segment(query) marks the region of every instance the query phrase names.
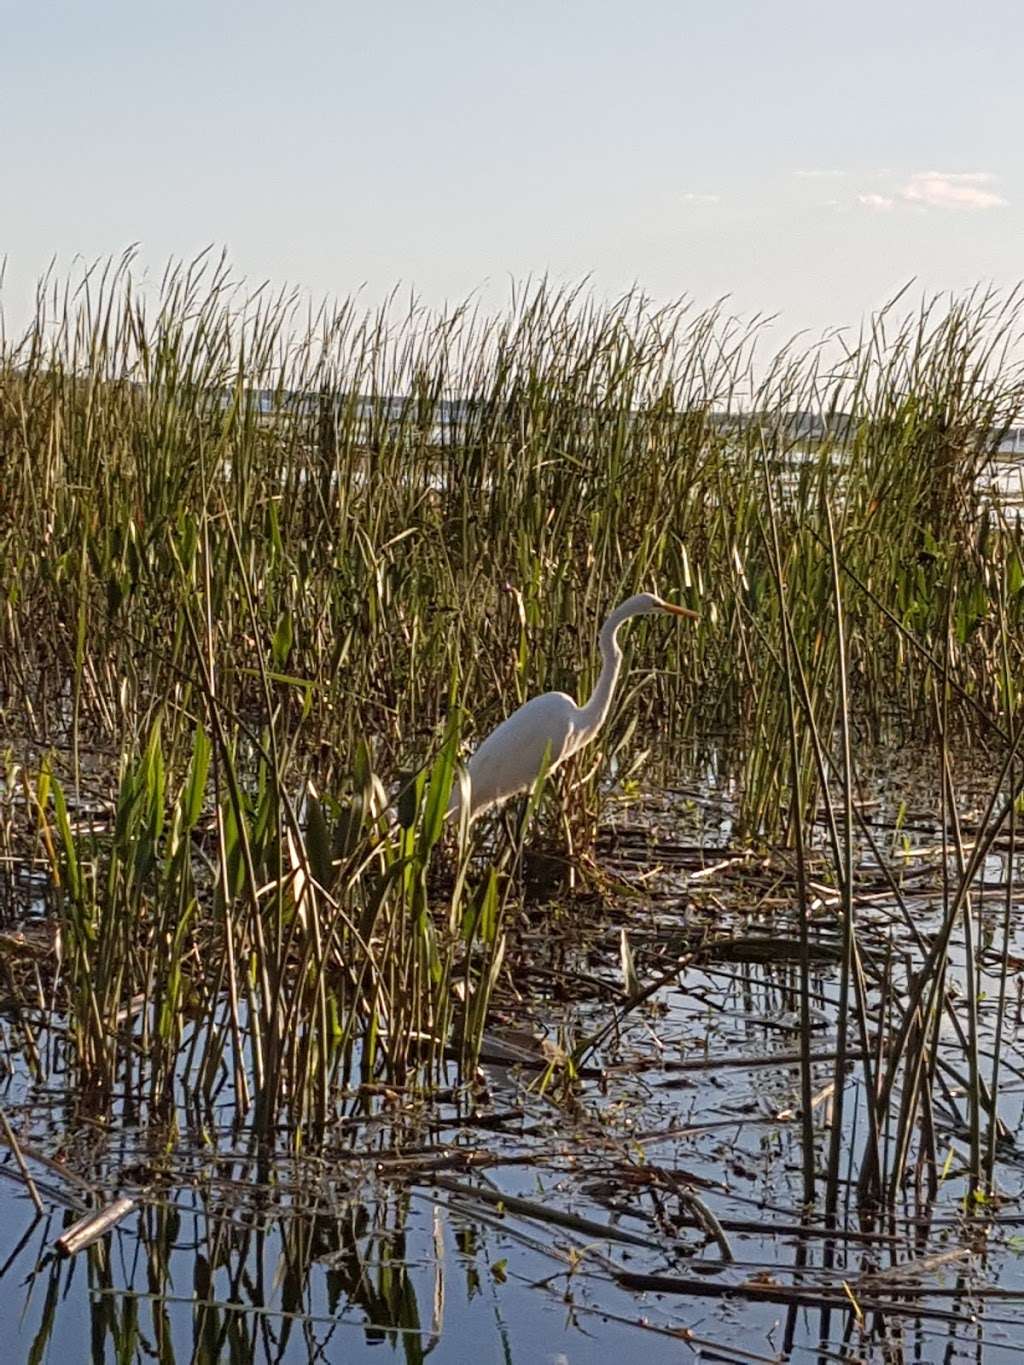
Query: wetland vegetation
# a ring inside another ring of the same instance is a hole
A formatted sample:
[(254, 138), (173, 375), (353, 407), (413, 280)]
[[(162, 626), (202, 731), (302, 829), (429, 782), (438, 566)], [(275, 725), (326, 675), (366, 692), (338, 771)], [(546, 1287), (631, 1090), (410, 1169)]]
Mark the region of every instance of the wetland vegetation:
[[(1021, 819), (1024, 536), (996, 451), (1024, 410), (1018, 298), (979, 293), (906, 313), (899, 299), (860, 333), (762, 355), (762, 325), (631, 295), (611, 305), (537, 282), (514, 290), (507, 310), (322, 307), (234, 284), (225, 265), (207, 257), (140, 285), (128, 258), (40, 285), (34, 322), (0, 353), (0, 936), (3, 1138), (10, 1197), (0, 1288), (27, 1358), (42, 1360), (88, 1326), (95, 1360), (360, 1359), (382, 1350), (424, 1359), (596, 1360), (641, 1348), (657, 1360), (712, 1348), (726, 1360), (955, 1358), (1024, 1341), (1024, 1293), (1014, 1268), (1022, 1206)], [(586, 695), (598, 670), (596, 628), (615, 602), (649, 588), (700, 611), (695, 625), (634, 622), (614, 716), (599, 742), (520, 805), (469, 833), (444, 824), (459, 755), (518, 703), (546, 688)], [(113, 1205), (114, 1227), (70, 1257), (53, 1249), (68, 1224)]]

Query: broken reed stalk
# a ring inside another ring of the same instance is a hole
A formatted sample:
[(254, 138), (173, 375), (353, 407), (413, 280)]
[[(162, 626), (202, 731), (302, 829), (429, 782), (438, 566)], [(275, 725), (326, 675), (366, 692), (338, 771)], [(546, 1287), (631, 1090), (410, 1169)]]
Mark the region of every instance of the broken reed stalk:
[(72, 1257), (96, 1242), (136, 1208), (136, 1200), (130, 1197), (121, 1197), (108, 1205), (78, 1220), (58, 1237), (55, 1244), (60, 1253), (66, 1257)]

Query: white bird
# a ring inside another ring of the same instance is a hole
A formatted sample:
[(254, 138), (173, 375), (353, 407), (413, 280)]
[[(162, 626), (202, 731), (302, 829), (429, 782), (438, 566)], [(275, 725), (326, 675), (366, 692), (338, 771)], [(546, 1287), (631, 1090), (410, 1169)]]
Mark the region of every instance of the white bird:
[[(618, 631), (625, 621), (637, 615), (664, 613), (695, 619), (699, 613), (667, 602), (648, 592), (625, 599), (604, 621), (599, 637), (603, 666), (591, 697), (582, 707), (564, 692), (549, 692), (529, 700), (498, 725), (474, 752), (467, 766), (470, 822), (488, 809), (531, 787), (541, 772), (547, 757), (547, 771), (551, 771), (594, 739), (606, 719), (621, 668), (623, 654), (617, 640)], [(447, 815), (455, 815), (462, 809), (461, 783), (455, 783)]]

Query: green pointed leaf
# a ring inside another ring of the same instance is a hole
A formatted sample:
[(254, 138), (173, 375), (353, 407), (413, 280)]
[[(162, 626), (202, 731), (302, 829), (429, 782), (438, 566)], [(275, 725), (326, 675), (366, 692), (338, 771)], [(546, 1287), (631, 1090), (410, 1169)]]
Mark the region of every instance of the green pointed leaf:
[(331, 839), (321, 803), (315, 796), (309, 794), (306, 805), (306, 816), (305, 845), (311, 868), (318, 883), (325, 888), (330, 888), (333, 880), (333, 853)]
[(282, 670), (286, 663), (293, 644), (293, 628), (291, 614), (286, 612), (280, 618), (272, 642), (272, 656), (277, 669)]
[(201, 725), (197, 725), (193, 743), (192, 761), (188, 781), (184, 795), (184, 814), (186, 831), (194, 828), (201, 815), (212, 748), (209, 738)]

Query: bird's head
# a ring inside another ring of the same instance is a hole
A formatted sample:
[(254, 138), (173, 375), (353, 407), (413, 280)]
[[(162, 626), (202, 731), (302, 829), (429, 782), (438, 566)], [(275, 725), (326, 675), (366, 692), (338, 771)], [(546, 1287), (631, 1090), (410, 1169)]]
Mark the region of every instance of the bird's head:
[(637, 615), (663, 613), (693, 619), (699, 619), (699, 613), (691, 609), (668, 602), (653, 593), (640, 593), (624, 601), (614, 614), (622, 621)]

